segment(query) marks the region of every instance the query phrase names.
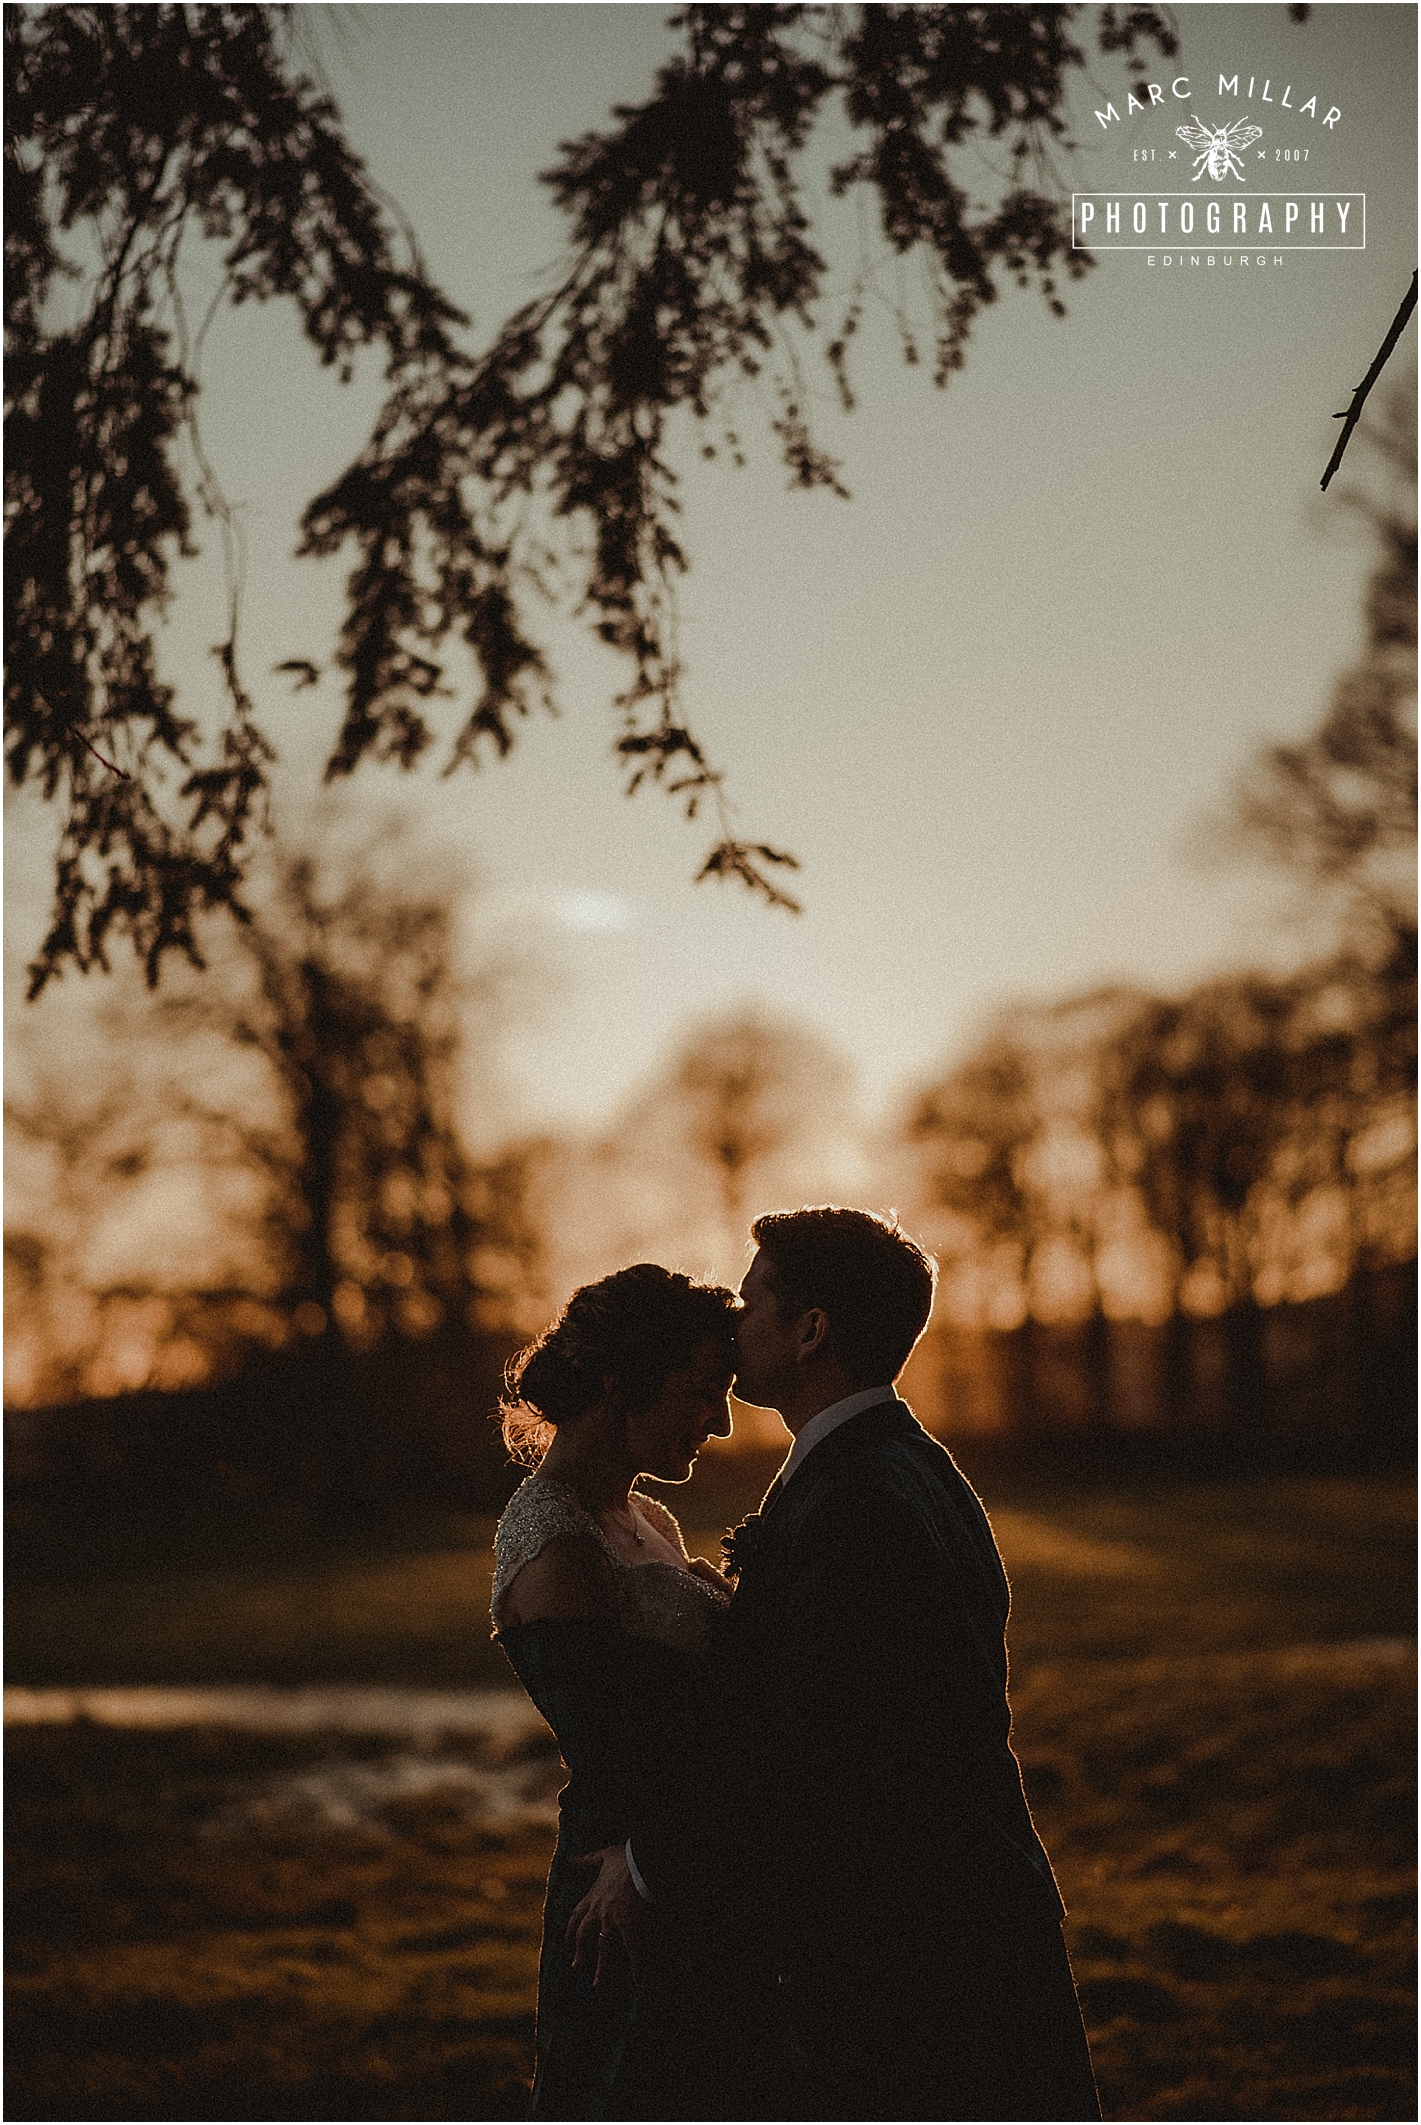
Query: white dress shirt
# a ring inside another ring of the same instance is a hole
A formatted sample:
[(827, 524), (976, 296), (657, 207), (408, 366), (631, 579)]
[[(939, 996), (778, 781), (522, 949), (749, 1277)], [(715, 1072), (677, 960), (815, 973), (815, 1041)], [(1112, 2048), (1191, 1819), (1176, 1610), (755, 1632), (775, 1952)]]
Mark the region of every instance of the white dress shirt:
[(891, 1384), (857, 1391), (819, 1412), (806, 1423), (795, 1437), (789, 1454), (778, 1475), (781, 1486), (787, 1483), (811, 1451), (842, 1423), (879, 1403), (895, 1399), (895, 1389)]
[[(810, 1419), (795, 1436), (790, 1452), (780, 1470), (776, 1479), (782, 1490), (813, 1449), (843, 1423), (867, 1409), (895, 1398), (895, 1389), (891, 1384), (857, 1391), (825, 1408)], [(625, 1855), (633, 1884), (641, 1898), (648, 1903), (654, 1901), (636, 1865), (629, 1838), (625, 1847)]]

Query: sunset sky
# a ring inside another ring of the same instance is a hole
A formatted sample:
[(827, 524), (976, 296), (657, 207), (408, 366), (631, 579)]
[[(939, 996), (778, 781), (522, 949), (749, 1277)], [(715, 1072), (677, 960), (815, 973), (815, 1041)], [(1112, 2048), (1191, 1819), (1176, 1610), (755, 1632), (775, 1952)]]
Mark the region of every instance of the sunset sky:
[[(1184, 6), (1180, 57), (1151, 67), (1164, 107), (1130, 115), (1119, 63), (1098, 60), (1077, 116), (1084, 147), (1063, 181), (1077, 191), (1366, 192), (1366, 250), (1251, 252), (1267, 264), (1184, 264), (1192, 252), (1106, 252), (1055, 322), (1034, 296), (1010, 294), (975, 327), (965, 370), (941, 393), (900, 359), (889, 310), (900, 284), (881, 253), (884, 307), (858, 341), (859, 411), (845, 418), (811, 356), (813, 418), (853, 497), (790, 493), (753, 395), (734, 408), (751, 465), (701, 464), (689, 430), (681, 451), (688, 550), (682, 629), (690, 721), (726, 774), (742, 828), (801, 857), (798, 920), (691, 877), (711, 837), (655, 794), (624, 801), (609, 750), (617, 669), (566, 616), (548, 615), (562, 719), (528, 726), (510, 763), (441, 783), (433, 759), (412, 779), (371, 766), (342, 795), (346, 808), (406, 809), (435, 862), (479, 880), (477, 935), (530, 949), (545, 974), (511, 1054), (504, 1124), (598, 1121), (631, 1094), (689, 1018), (754, 998), (822, 1029), (854, 1059), (870, 1111), (960, 1045), (992, 1005), (1122, 979), (1169, 986), (1226, 963), (1287, 954), (1277, 891), (1191, 857), (1201, 820), (1260, 741), (1308, 729), (1356, 646), (1367, 550), (1338, 494), (1317, 495), (1336, 424), (1394, 314), (1414, 266), (1415, 12), (1411, 6), (1323, 6), (1300, 28), (1281, 6)], [(559, 260), (563, 227), (535, 179), (562, 141), (646, 95), (672, 39), (659, 6), (414, 6), (299, 9), (300, 50), (317, 56), (371, 175), (410, 218), (434, 276), (471, 312), (480, 345)], [(373, 367), (342, 393), (276, 305), (224, 315), (209, 338), (202, 412), (206, 445), (248, 530), (245, 661), (281, 750), (280, 819), (294, 827), (313, 804), (339, 704), (332, 684), (292, 700), (275, 662), (327, 655), (342, 566), (291, 560), (299, 507), (358, 450), (378, 395)], [(211, 555), (185, 569), (166, 654), (185, 708), (210, 696), (222, 583)], [(9, 802), (10, 991), (43, 922), (49, 821), (30, 799)], [(1197, 179), (1175, 127), (1249, 119), (1261, 130), (1244, 181)], [(817, 231), (844, 286), (858, 243), (851, 204)], [(35, 1022), (73, 1029), (84, 1008), (73, 976)]]

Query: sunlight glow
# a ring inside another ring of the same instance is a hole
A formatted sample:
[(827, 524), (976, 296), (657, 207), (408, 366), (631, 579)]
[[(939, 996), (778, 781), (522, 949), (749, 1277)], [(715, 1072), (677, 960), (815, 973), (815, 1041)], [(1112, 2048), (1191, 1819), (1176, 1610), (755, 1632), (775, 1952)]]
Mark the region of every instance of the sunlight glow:
[(627, 931), (637, 924), (637, 910), (630, 901), (615, 895), (592, 891), (574, 890), (554, 895), (551, 905), (556, 920), (560, 926), (575, 932), (598, 933), (615, 933)]

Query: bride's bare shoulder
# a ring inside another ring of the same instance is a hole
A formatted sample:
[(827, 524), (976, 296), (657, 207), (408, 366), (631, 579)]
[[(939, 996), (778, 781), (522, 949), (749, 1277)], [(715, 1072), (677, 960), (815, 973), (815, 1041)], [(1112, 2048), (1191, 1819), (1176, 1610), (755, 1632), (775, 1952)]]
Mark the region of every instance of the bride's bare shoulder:
[(687, 1555), (679, 1523), (673, 1513), (660, 1501), (639, 1490), (633, 1493), (636, 1508), (653, 1529), (671, 1544), (683, 1558)]

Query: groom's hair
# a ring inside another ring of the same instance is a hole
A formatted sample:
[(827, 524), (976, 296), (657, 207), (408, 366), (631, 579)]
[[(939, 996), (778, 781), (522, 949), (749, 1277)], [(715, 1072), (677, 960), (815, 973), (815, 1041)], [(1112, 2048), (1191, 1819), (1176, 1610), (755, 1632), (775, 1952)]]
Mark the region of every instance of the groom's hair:
[(897, 1377), (928, 1321), (937, 1277), (934, 1261), (895, 1222), (867, 1212), (845, 1208), (819, 1207), (761, 1216), (750, 1229), (767, 1260), (770, 1282), (781, 1320), (791, 1320), (816, 1307), (828, 1316), (832, 1348), (849, 1376), (861, 1387), (887, 1384)]

